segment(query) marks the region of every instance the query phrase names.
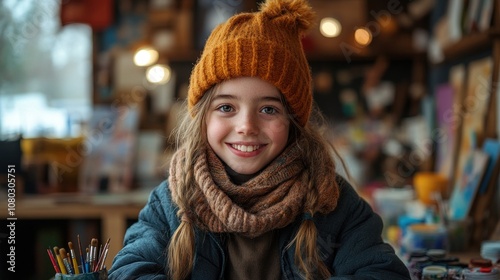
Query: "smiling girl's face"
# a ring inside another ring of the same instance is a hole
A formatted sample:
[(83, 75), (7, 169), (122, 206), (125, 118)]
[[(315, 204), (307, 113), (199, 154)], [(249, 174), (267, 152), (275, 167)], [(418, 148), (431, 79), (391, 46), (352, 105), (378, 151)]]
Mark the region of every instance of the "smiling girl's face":
[(240, 77), (223, 82), (219, 85), (212, 99), (206, 116), (207, 136), (208, 143), (225, 164), (234, 171), (240, 174), (250, 175), (258, 172), (273, 160), (283, 151), (287, 144), (289, 133), (290, 121), (285, 107), (281, 100), (279, 90), (269, 83), (255, 77)]

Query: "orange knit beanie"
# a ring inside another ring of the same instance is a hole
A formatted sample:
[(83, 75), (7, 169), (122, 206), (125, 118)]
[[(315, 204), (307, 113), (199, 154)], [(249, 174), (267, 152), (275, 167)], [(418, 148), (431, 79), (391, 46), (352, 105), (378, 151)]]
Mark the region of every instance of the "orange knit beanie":
[(258, 77), (276, 86), (285, 97), (297, 121), (303, 126), (307, 123), (311, 112), (312, 104), (312, 86), (310, 69), (301, 44), (301, 35), (312, 26), (315, 15), (306, 0), (268, 0), (260, 6), (260, 12), (237, 14), (215, 28), (207, 40), (203, 52), (191, 74), (188, 95), (188, 105), (190, 110), (201, 98), (205, 92), (216, 84), (229, 79), (244, 76)]

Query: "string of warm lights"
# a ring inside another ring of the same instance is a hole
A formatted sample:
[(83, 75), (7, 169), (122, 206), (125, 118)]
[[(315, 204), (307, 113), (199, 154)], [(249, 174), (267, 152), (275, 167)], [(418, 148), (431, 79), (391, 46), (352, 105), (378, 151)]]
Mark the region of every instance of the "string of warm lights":
[(167, 83), (170, 79), (171, 75), (171, 69), (169, 65), (165, 64), (161, 64), (157, 63), (159, 58), (158, 51), (150, 47), (142, 47), (135, 52), (133, 60), (135, 65), (141, 67), (147, 67), (146, 72), (146, 78), (148, 82), (155, 84), (163, 84)]
[[(320, 32), (323, 36), (328, 38), (332, 38), (336, 37), (340, 35), (342, 31), (342, 26), (340, 22), (336, 19), (331, 17), (326, 17), (321, 19), (319, 27)], [(367, 46), (371, 43), (372, 39), (372, 34), (370, 30), (365, 27), (360, 27), (355, 30), (354, 34), (354, 38), (357, 43), (361, 46)]]

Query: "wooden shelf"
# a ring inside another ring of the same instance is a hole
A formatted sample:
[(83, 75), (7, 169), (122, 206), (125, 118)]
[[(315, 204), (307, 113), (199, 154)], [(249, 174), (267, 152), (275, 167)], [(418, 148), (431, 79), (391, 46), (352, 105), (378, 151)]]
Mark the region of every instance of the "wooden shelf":
[(165, 60), (168, 62), (190, 62), (194, 63), (201, 54), (201, 52), (194, 50), (173, 50), (168, 52), (166, 51), (160, 52), (160, 58)]
[(175, 25), (177, 17), (177, 11), (173, 9), (166, 9), (162, 10), (153, 10), (148, 12), (148, 25), (151, 27), (171, 27)]
[(460, 58), (467, 55), (474, 54), (487, 49), (492, 46), (492, 42), (491, 38), (494, 34), (498, 34), (498, 31), (488, 30), (483, 32), (475, 33), (470, 34), (464, 37), (460, 40), (448, 46), (443, 49), (444, 61), (449, 61), (455, 59)]

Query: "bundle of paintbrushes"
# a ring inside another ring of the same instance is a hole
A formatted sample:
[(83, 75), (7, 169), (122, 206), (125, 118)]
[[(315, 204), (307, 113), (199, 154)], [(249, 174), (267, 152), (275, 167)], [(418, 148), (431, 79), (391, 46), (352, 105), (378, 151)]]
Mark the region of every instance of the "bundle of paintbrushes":
[(83, 252), (79, 235), (77, 237), (78, 241), (79, 261), (72, 242), (68, 242), (69, 253), (65, 248), (53, 247), (53, 252), (50, 248), (46, 249), (50, 259), (56, 273), (56, 274), (69, 275), (74, 275), (98, 272), (105, 269), (105, 262), (108, 252), (110, 239), (108, 239), (104, 245), (102, 244), (98, 245), (98, 238), (92, 238), (90, 243)]

